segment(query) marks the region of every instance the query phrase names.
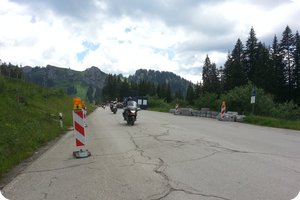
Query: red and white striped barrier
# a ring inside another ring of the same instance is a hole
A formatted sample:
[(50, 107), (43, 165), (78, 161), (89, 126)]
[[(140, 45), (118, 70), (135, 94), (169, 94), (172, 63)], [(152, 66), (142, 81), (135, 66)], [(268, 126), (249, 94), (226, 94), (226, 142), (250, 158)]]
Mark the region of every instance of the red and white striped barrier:
[(81, 98), (74, 98), (73, 100), (74, 104), (73, 113), (73, 120), (74, 134), (76, 142), (76, 147), (81, 150), (78, 150), (73, 152), (73, 155), (77, 158), (84, 158), (89, 156), (92, 154), (85, 148), (86, 144), (86, 134), (85, 130), (86, 130), (85, 126), (86, 118), (84, 109), (82, 109), (82, 103), (80, 99)]
[(225, 101), (222, 102), (221, 111), (221, 119), (224, 119), (225, 114), (226, 110), (226, 106)]
[(85, 130), (84, 121), (85, 115), (84, 117), (84, 112), (81, 108), (81, 110), (74, 110), (73, 113), (73, 121), (74, 133), (76, 141), (76, 147), (84, 147), (86, 143)]

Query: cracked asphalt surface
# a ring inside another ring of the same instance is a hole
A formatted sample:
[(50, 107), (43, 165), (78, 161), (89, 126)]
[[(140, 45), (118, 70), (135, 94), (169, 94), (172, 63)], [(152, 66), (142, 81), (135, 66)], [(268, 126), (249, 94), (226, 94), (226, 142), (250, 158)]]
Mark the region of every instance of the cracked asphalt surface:
[(231, 122), (223, 122), (212, 119), (171, 115), (173, 114), (145, 111), (139, 111), (138, 120), (134, 126), (128, 126), (122, 118), (120, 109), (115, 116), (109, 109), (99, 108), (88, 117), (87, 140), (87, 147), (93, 156), (82, 159), (74, 159), (72, 153), (76, 150), (74, 137), (72, 132), (68, 132), (54, 145), (33, 162), (13, 180), (3, 188), (3, 194), (10, 200), (120, 200), (232, 200), (252, 200), (256, 199), (289, 200), (295, 197), (300, 189), (300, 131), (295, 131), (255, 126)]

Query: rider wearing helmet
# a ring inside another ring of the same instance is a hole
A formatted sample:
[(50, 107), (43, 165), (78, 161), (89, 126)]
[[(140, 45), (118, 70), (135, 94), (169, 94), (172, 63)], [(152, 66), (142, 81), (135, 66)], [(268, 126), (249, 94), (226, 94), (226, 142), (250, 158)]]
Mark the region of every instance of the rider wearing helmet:
[(125, 115), (127, 104), (129, 101), (133, 101), (133, 99), (130, 95), (129, 97), (125, 99), (123, 106), (124, 111), (123, 112), (123, 116), (125, 120), (124, 114)]

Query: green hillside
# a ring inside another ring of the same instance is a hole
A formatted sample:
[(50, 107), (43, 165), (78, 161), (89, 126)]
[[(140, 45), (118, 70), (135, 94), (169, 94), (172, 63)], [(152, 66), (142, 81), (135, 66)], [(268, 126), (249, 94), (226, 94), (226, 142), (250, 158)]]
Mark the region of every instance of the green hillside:
[[(21, 161), (30, 156), (39, 147), (45, 144), (67, 130), (72, 124), (72, 97), (66, 95), (63, 90), (47, 89), (19, 79), (6, 78), (0, 75), (0, 111), (1, 109), (0, 121), (0, 176)], [(64, 128), (60, 128), (58, 117), (59, 112), (63, 113)]]
[(96, 67), (90, 67), (83, 71), (76, 71), (71, 69), (63, 68), (48, 65), (45, 67), (34, 67), (26, 66), (22, 68), (22, 72), (25, 79), (32, 82), (45, 87), (63, 89), (68, 95), (73, 96), (77, 96), (82, 99), (87, 100), (87, 94), (88, 88), (92, 89), (94, 94), (97, 89), (102, 91), (107, 74), (102, 71)]

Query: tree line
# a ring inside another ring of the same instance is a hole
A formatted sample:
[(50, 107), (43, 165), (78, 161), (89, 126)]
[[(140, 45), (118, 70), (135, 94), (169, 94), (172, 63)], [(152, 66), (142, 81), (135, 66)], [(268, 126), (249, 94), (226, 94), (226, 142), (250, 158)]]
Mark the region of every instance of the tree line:
[[(105, 102), (117, 99), (122, 102), (124, 97), (133, 96), (145, 96), (147, 95), (152, 96), (156, 96), (164, 100), (170, 104), (175, 96), (183, 99), (182, 95), (178, 91), (174, 97), (171, 93), (171, 88), (168, 82), (161, 84), (155, 84), (151, 81), (141, 80), (137, 82), (133, 81), (129, 81), (129, 79), (120, 75), (107, 74), (108, 75), (105, 81), (105, 85), (102, 90), (102, 95), (97, 96), (95, 91), (94, 100), (98, 103), (103, 101)], [(90, 97), (92, 97), (92, 93), (90, 93)]]
[(171, 91), (170, 86), (167, 82), (162, 84), (155, 84), (150, 81), (141, 80), (138, 82), (128, 81), (128, 79), (120, 76), (109, 74), (107, 78), (102, 92), (103, 96), (103, 100), (107, 100), (117, 98), (121, 99), (125, 96), (131, 95), (134, 96), (141, 96), (145, 95), (156, 96), (163, 99), (167, 102), (171, 102), (174, 100), (184, 100), (190, 105), (194, 105), (197, 100), (207, 94), (216, 94), (216, 98), (219, 98), (221, 94), (225, 94), (237, 87), (244, 86), (250, 83), (255, 86), (264, 90), (267, 94), (271, 94), (275, 102), (282, 103), (292, 101), (300, 106), (300, 39), (298, 31), (294, 34), (288, 25), (285, 27), (280, 42), (275, 34), (272, 45), (268, 46), (257, 39), (255, 31), (253, 27), (251, 29), (245, 45), (238, 39), (232, 51), (228, 53), (227, 59), (224, 66), (217, 68), (216, 64), (211, 61), (208, 55), (204, 61), (202, 73), (202, 81), (196, 84), (190, 83), (186, 91)]
[(208, 93), (215, 93), (219, 95), (241, 86), (246, 85), (250, 82), (258, 88), (263, 89), (266, 93), (271, 94), (276, 102), (280, 103), (292, 101), (300, 105), (300, 39), (298, 31), (294, 34), (288, 25), (286, 27), (282, 34), (281, 40), (279, 41), (276, 35), (274, 36), (272, 46), (267, 46), (258, 40), (253, 27), (251, 28), (249, 36), (245, 44), (245, 46), (239, 38), (237, 41), (232, 52), (228, 53), (228, 56), (224, 66), (217, 69), (216, 64), (211, 62), (209, 57), (207, 56), (204, 62), (202, 77), (203, 82), (196, 85), (193, 89), (198, 90), (195, 95), (196, 97)]
[(2, 64), (1, 58), (0, 60), (0, 75), (12, 78), (22, 79), (24, 77), (22, 69), (18, 65), (14, 65), (10, 63), (8, 63), (8, 64), (4, 62)]
[(120, 99), (124, 96), (133, 95), (149, 95), (164, 99), (164, 101), (175, 103), (179, 102), (185, 106), (193, 106), (198, 109), (205, 107), (209, 107), (215, 110), (219, 110), (222, 100), (226, 100), (232, 110), (235, 110), (245, 114), (251, 113), (250, 95), (254, 85), (257, 89), (257, 94), (260, 99), (256, 106), (256, 114), (278, 117), (284, 116), (284, 118), (299, 118), (300, 92), (300, 39), (298, 31), (294, 34), (288, 25), (281, 34), (280, 41), (275, 34), (272, 44), (268, 46), (264, 43), (258, 40), (253, 27), (250, 30), (249, 35), (245, 43), (238, 39), (232, 51), (228, 53), (227, 59), (223, 66), (218, 68), (210, 59), (208, 55), (205, 58), (202, 71), (202, 81), (196, 84), (190, 83), (187, 89), (183, 94), (179, 91), (171, 91), (168, 83), (162, 84), (154, 84), (149, 81), (129, 82), (128, 79), (114, 75), (109, 75), (106, 81), (106, 85), (103, 89), (103, 96), (105, 100), (113, 99), (117, 97)]

